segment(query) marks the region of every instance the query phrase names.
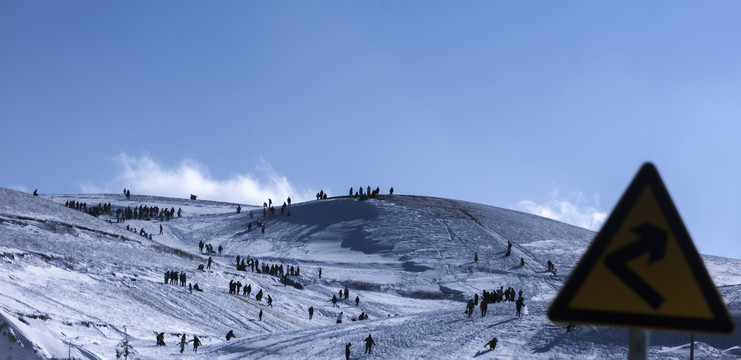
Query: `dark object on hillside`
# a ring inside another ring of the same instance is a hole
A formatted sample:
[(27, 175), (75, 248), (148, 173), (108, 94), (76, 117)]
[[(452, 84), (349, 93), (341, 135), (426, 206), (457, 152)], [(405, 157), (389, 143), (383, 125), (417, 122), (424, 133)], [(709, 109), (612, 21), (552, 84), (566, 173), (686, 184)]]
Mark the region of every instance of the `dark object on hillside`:
[(156, 337), (156, 345), (159, 346), (166, 346), (165, 342), (164, 341), (164, 332), (160, 332)]
[(228, 341), (232, 338), (236, 338), (236, 336), (234, 334), (233, 330), (230, 330), (226, 335), (226, 340)]
[(485, 344), (484, 346), (489, 346), (490, 350), (494, 350), (496, 347), (498, 340), (495, 336), (491, 341)]
[(365, 351), (366, 354), (370, 354), (372, 346), (376, 345), (371, 335), (369, 333), (369, 336), (365, 339), (364, 340), (366, 344)]
[(204, 271), (205, 268), (203, 264), (199, 264), (198, 269), (199, 270)]
[(191, 194), (190, 197), (191, 200), (195, 200), (197, 199), (197, 195)]
[(37, 189), (35, 189), (33, 193), (33, 196), (38, 196)]
[(199, 287), (197, 283), (193, 286), (193, 288), (194, 290), (202, 292), (203, 290)]

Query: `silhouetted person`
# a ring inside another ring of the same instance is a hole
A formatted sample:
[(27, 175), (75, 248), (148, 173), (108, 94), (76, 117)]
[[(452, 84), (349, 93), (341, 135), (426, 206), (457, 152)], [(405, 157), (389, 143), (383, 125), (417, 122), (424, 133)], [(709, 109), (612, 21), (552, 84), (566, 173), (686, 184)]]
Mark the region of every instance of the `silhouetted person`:
[(493, 339), (484, 345), (485, 346), (489, 346), (490, 350), (494, 350), (496, 347), (498, 340), (495, 336)]
[(365, 339), (364, 340), (366, 344), (365, 351), (366, 354), (370, 354), (371, 353), (371, 349), (373, 345), (376, 345), (371, 335), (369, 333), (369, 336)]
[(193, 351), (196, 352), (197, 352), (197, 347), (201, 345), (201, 343), (197, 336), (194, 335), (193, 340)]

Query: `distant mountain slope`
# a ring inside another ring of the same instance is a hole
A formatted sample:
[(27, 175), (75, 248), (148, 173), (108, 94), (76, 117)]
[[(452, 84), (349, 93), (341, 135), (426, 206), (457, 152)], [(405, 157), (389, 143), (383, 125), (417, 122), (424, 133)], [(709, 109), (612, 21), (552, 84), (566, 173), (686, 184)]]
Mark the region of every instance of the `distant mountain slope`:
[[(31, 352), (41, 357), (112, 358), (125, 328), (141, 358), (332, 358), (341, 356), (346, 342), (353, 342), (353, 357), (362, 352), (361, 341), (371, 332), (378, 343), (371, 357), (386, 358), (624, 358), (626, 346), (622, 331), (588, 327), (566, 334), (562, 325), (549, 323), (544, 311), (595, 234), (590, 231), (529, 214), (468, 202), (428, 197), (394, 195), (365, 200), (338, 198), (294, 204), (282, 215), (278, 206), (275, 215), (263, 217), (263, 207), (243, 205), (240, 215), (236, 213), (236, 204), (149, 196), (98, 194), (32, 196), (0, 187), (0, 331), (11, 340), (0, 352), (15, 358), (27, 358)], [(737, 320), (741, 311), (741, 260), (705, 256), (706, 265)], [(63, 206), (68, 201), (85, 202), (88, 208), (110, 202), (113, 209), (152, 206), (182, 210), (182, 217), (161, 221), (159, 217), (117, 223), (114, 214), (103, 214), (98, 218)], [(487, 317), (464, 315), (465, 302), (475, 294), (505, 286), (524, 291), (530, 314), (516, 319), (513, 303), (491, 304)], [(301, 276), (290, 278), (298, 287), (284, 286), (279, 277), (237, 270), (235, 256), (257, 258), (261, 263), (300, 267)], [(740, 355), (738, 332), (729, 337), (698, 337), (706, 346), (698, 353), (708, 358)], [(685, 355), (687, 339), (681, 335), (659, 335), (650, 352), (663, 358), (679, 358)], [(165, 271), (186, 272), (188, 283), (198, 283), (205, 291), (189, 293), (188, 288), (164, 283)], [(182, 332), (200, 337), (204, 345), (195, 354), (190, 348), (181, 355), (177, 343)], [(197, 270), (198, 265), (207, 263), (208, 255), (197, 250), (199, 241), (223, 247), (223, 254), (212, 254), (212, 269)], [(228, 294), (229, 280), (252, 285), (252, 296)], [(328, 300), (347, 286), (351, 295), (334, 307)], [(274, 300), (273, 308), (255, 300), (255, 293), (261, 289)], [(496, 351), (488, 352), (483, 346), (493, 335), (501, 339)], [(167, 347), (155, 347), (155, 334), (164, 331)], [(556, 277), (545, 270), (549, 259), (561, 270)], [(363, 312), (369, 314), (369, 321), (349, 321)], [(238, 338), (227, 342), (223, 335), (233, 329)], [(339, 311), (344, 312), (345, 323), (334, 324)], [(508, 241), (513, 244), (511, 257), (504, 256)], [(307, 318), (310, 305), (316, 309), (313, 320)], [(265, 233), (255, 225), (258, 219), (265, 223)], [(153, 238), (139, 236), (142, 229)]]

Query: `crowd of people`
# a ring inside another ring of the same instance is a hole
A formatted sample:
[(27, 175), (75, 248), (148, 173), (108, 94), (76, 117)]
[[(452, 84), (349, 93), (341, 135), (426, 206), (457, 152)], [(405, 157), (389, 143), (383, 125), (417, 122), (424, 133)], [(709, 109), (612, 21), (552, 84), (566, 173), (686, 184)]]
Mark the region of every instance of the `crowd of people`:
[[(512, 287), (487, 290), (474, 294), (473, 298), (467, 300), (465, 314), (471, 318), (476, 306), (480, 307), (481, 317), (486, 317), (489, 305), (503, 303), (515, 303), (515, 316), (520, 317), (528, 312), (522, 290), (517, 291)], [(276, 263), (271, 264), (249, 256), (237, 256), (235, 269), (246, 272), (248, 267), (252, 273), (279, 277), (284, 286), (289, 283), (295, 283), (288, 277), (301, 277), (301, 271), (299, 265)], [(168, 221), (176, 216), (181, 217), (182, 209), (143, 205), (133, 207), (119, 208), (115, 211), (116, 221), (122, 223), (127, 220), (150, 220), (157, 217), (162, 221)], [(332, 295), (331, 304), (339, 309), (344, 301), (347, 306), (361, 307), (359, 294), (353, 293), (354, 299), (350, 298), (350, 289), (346, 286)], [(188, 276), (184, 271), (169, 271), (164, 272), (164, 283), (184, 287), (188, 285), (189, 290), (203, 291), (198, 284), (187, 284)], [(85, 202), (67, 201), (64, 206), (96, 216), (106, 213), (111, 214), (111, 203), (89, 207)], [(229, 283), (229, 295), (244, 296), (249, 300), (253, 289), (253, 284), (242, 283), (242, 279), (231, 279)], [(368, 187), (359, 187), (356, 192), (351, 186), (348, 196), (363, 199), (377, 197), (381, 189)], [(211, 255), (216, 254), (212, 245), (199, 241), (199, 253), (209, 255), (206, 269), (210, 269), (213, 261)], [(357, 316), (350, 316), (339, 310), (336, 320), (336, 324), (342, 324), (345, 318), (362, 321), (368, 319), (368, 315), (364, 310)], [(268, 311), (267, 307), (273, 307), (273, 297), (266, 293), (267, 289), (258, 289), (254, 298), (257, 302), (262, 302), (263, 297), (267, 297), (264, 310)], [(185, 334), (179, 335), (180, 341), (180, 351), (183, 352), (185, 345), (192, 342), (194, 353), (202, 342), (196, 335), (188, 342)], [(277, 215), (271, 198), (263, 204), (263, 218)], [(290, 215), (291, 197), (280, 206), (280, 215)], [(365, 353), (369, 354), (376, 343), (370, 334), (365, 340)], [(143, 228), (138, 230), (126, 224), (126, 229), (145, 237), (152, 238)], [(552, 260), (547, 260), (547, 271), (556, 276), (558, 270)], [(495, 337), (484, 345), (494, 351), (499, 340)], [(157, 345), (165, 346), (164, 333), (157, 333)], [(265, 229), (264, 219), (258, 219), (255, 223), (264, 233)], [(322, 190), (316, 195), (317, 199), (327, 199), (329, 195)], [(314, 306), (310, 306), (308, 310), (309, 320), (313, 319), (315, 312)], [(512, 243), (508, 241), (505, 256), (510, 256), (512, 251)], [(349, 358), (351, 345), (348, 341), (345, 347), (346, 358)], [(236, 337), (232, 329), (226, 335), (226, 341)], [(257, 317), (259, 321), (263, 320), (263, 308), (261, 307)], [(474, 262), (478, 263), (479, 259), (478, 252), (474, 252)], [(130, 190), (124, 189), (125, 198), (130, 198)], [(220, 244), (217, 249), (220, 256), (224, 249)], [(322, 268), (318, 268), (319, 280), (321, 281)], [(524, 257), (520, 258), (520, 265), (525, 266)], [(237, 205), (237, 214), (241, 213), (241, 206)], [(249, 211), (250, 220), (254, 216), (253, 211)], [(249, 232), (252, 227), (251, 221), (247, 227)], [(389, 191), (389, 195), (393, 195), (393, 186)], [(573, 325), (569, 324), (567, 331), (572, 329)], [(160, 224), (160, 235), (164, 230)]]
[(88, 207), (86, 202), (73, 201), (66, 201), (64, 206), (69, 208), (84, 212), (95, 217), (98, 217), (102, 214), (107, 214), (111, 212), (111, 203), (104, 204), (100, 203), (95, 206)]

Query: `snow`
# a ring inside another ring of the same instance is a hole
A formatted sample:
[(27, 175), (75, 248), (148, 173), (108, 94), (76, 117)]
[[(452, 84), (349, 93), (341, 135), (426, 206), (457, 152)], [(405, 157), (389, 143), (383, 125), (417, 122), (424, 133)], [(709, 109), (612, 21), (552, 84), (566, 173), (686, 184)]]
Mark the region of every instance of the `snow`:
[[(521, 359), (626, 358), (627, 330), (579, 325), (567, 334), (564, 325), (551, 323), (545, 315), (547, 308), (595, 234), (590, 231), (529, 214), (474, 203), (429, 197), (393, 195), (362, 201), (350, 198), (334, 198), (290, 205), (291, 216), (262, 216), (262, 207), (244, 204), (239, 215), (232, 203), (133, 195), (127, 200), (122, 194), (32, 195), (0, 188), (0, 332), (8, 341), (0, 341), (0, 359), (55, 358), (115, 359), (115, 349), (126, 331), (135, 350), (142, 359), (190, 358), (251, 359), (341, 358), (349, 341), (353, 358), (428, 359), (514, 358)], [(736, 321), (741, 317), (741, 260), (704, 255), (706, 266)], [(88, 207), (111, 202), (112, 209), (143, 206), (182, 209), (182, 216), (164, 222), (157, 218), (116, 223), (113, 213), (95, 217), (63, 206), (68, 201), (86, 202)], [(513, 303), (490, 304), (487, 317), (463, 315), (466, 301), (476, 293), (501, 287), (523, 290), (530, 313), (517, 319)], [(697, 335), (695, 353), (698, 358), (732, 358), (741, 356), (741, 336), (738, 331), (728, 336)], [(235, 256), (257, 258), (261, 263), (300, 266), (301, 276), (291, 278), (303, 287), (283, 286), (278, 277), (236, 270)], [(651, 332), (650, 357), (685, 359), (689, 351), (689, 334)], [(186, 272), (189, 283), (198, 283), (203, 292), (163, 283), (165, 271)], [(224, 247), (223, 255), (212, 254), (212, 268), (201, 272), (197, 265), (207, 263), (208, 255), (198, 251), (198, 241)], [(252, 285), (251, 297), (227, 293), (230, 279)], [(178, 343), (183, 332), (190, 341), (196, 334), (203, 343), (196, 354), (189, 343), (182, 355)], [(351, 294), (334, 308), (329, 299), (347, 286)], [(370, 355), (363, 355), (363, 340), (371, 333), (377, 345)], [(152, 234), (152, 241), (126, 229), (126, 225)], [(545, 270), (549, 259), (560, 269), (557, 277)], [(155, 335), (164, 331), (166, 347), (155, 346)], [(494, 335), (500, 340), (495, 351), (484, 346)], [(259, 218), (267, 225), (264, 235), (254, 223)], [(238, 337), (227, 342), (224, 335), (231, 329)], [(266, 293), (261, 303), (254, 299), (260, 288)], [(369, 314), (369, 320), (351, 321), (363, 312)], [(512, 256), (504, 257), (508, 241), (512, 241)], [(344, 312), (343, 324), (334, 323), (340, 311)], [(307, 317), (310, 305), (316, 309), (312, 321)], [(273, 308), (266, 305), (267, 294), (273, 298)]]

